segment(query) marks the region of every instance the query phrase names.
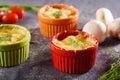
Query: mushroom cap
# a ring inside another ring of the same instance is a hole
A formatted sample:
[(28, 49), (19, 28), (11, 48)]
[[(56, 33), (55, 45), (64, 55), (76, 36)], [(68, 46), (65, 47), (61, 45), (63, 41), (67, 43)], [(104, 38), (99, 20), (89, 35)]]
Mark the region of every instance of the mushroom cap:
[(113, 37), (119, 37), (120, 39), (120, 18), (118, 18), (116, 19), (109, 24), (108, 26), (108, 30), (109, 34)]
[(93, 35), (98, 39), (99, 43), (103, 42), (106, 37), (106, 34), (107, 30), (105, 25), (103, 25), (105, 24), (100, 21), (96, 20), (92, 20), (90, 21), (86, 24), (84, 25), (83, 30), (83, 31)]

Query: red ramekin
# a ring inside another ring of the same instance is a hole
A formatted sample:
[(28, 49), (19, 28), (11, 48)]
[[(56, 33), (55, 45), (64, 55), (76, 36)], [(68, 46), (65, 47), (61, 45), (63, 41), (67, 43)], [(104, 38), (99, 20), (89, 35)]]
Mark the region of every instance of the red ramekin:
[[(52, 55), (53, 63), (54, 67), (63, 72), (70, 73), (83, 73), (88, 71), (94, 66), (96, 58), (96, 53), (98, 49), (98, 42), (94, 36), (89, 34), (85, 32), (75, 30), (73, 31), (67, 31), (61, 32), (52, 37), (50, 41), (50, 45), (52, 53)], [(54, 44), (53, 42), (55, 39), (62, 40), (66, 37), (70, 35), (76, 35), (79, 34), (86, 35), (91, 38), (95, 41), (95, 44), (94, 44), (88, 48), (87, 48), (80, 50), (67, 50), (59, 47)]]

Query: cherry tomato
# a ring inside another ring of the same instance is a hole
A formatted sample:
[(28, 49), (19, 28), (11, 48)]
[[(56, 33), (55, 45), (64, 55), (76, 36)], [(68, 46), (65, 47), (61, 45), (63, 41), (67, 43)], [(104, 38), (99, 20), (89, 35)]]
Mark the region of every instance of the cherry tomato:
[(4, 12), (0, 10), (0, 23), (2, 20), (2, 18), (4, 14)]
[(19, 19), (17, 14), (15, 13), (5, 13), (7, 14), (3, 15), (2, 20), (3, 23), (11, 23), (12, 24), (18, 22)]
[(15, 7), (11, 7), (8, 11), (8, 13), (16, 13), (18, 15), (19, 19), (24, 17), (25, 13), (24, 9), (23, 8)]

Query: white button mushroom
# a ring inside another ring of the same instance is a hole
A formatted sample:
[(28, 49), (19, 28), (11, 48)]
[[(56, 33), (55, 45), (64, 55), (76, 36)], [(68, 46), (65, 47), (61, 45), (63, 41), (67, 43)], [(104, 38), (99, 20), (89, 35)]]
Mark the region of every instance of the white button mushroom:
[(106, 36), (106, 34), (107, 30), (105, 25), (103, 25), (105, 24), (100, 21), (96, 20), (92, 20), (90, 21), (86, 24), (84, 26), (82, 30), (82, 31), (86, 32), (90, 34), (94, 34), (92, 35), (96, 36), (97, 40), (98, 38), (99, 43), (101, 43), (105, 40)]
[(113, 21), (114, 19), (110, 10), (106, 8), (99, 8), (96, 12), (96, 20), (98, 20), (104, 23), (106, 26), (107, 27), (109, 23)]
[(116, 37), (120, 39), (120, 18), (118, 18), (116, 19), (109, 24), (108, 27), (109, 33), (112, 37)]

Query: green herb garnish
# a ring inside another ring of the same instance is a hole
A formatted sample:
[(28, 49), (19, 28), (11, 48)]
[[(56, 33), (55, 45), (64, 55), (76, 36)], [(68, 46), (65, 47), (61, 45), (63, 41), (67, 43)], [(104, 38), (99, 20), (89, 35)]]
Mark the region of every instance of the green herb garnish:
[[(14, 5), (15, 7), (19, 7), (25, 9), (25, 10), (29, 10), (38, 11), (39, 10), (41, 6), (35, 6), (23, 5)], [(0, 10), (7, 10), (12, 7), (14, 6), (11, 5), (3, 4), (1, 5), (0, 6)]]
[(52, 14), (55, 18), (60, 18), (58, 17), (62, 16), (62, 11), (56, 11), (56, 12)]
[(117, 51), (111, 48), (108, 48), (106, 51), (113, 53), (113, 52), (118, 53), (117, 61), (116, 61), (112, 64), (110, 69), (99, 78), (98, 80), (120, 80), (120, 51)]
[(22, 5), (18, 5), (15, 7), (19, 7), (22, 8), (26, 10), (38, 11), (39, 10), (41, 6), (32, 6)]
[(7, 34), (5, 35), (0, 37), (0, 41), (11, 41), (12, 35), (11, 34)]
[(111, 48), (107, 48), (106, 51), (106, 52), (111, 53), (117, 53), (117, 51), (115, 51), (115, 50)]

